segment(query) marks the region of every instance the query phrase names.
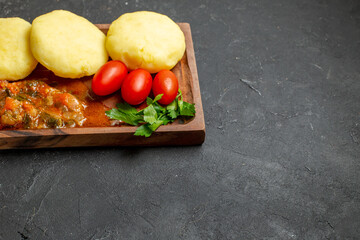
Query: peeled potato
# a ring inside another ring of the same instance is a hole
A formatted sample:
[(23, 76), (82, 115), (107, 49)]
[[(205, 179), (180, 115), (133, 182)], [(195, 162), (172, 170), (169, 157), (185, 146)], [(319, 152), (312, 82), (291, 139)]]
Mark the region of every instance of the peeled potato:
[(108, 55), (105, 48), (105, 35), (93, 24), (84, 18), (68, 11), (62, 10), (57, 10), (37, 17), (33, 22), (30, 40), (32, 53), (39, 62), (58, 76), (68, 78), (79, 78), (85, 76), (93, 75), (102, 65), (106, 63), (108, 59)]
[(121, 16), (111, 24), (107, 35), (106, 44), (106, 48), (111, 58), (115, 60), (119, 60), (125, 63), (129, 69), (133, 69), (142, 68), (152, 73), (158, 72), (163, 69), (172, 69), (183, 56), (185, 49), (185, 37), (179, 26), (168, 17), (159, 13), (144, 11), (128, 13)]
[(20, 18), (0, 18), (0, 80), (18, 80), (26, 77), (33, 71), (37, 64), (36, 60), (33, 56), (30, 50), (30, 38), (31, 24), (28, 22)]

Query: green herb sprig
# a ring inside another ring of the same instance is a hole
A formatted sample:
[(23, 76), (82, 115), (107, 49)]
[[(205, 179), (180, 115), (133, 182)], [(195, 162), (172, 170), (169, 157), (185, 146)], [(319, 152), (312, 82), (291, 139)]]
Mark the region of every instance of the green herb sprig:
[(117, 107), (105, 112), (107, 116), (111, 119), (124, 121), (127, 124), (135, 126), (140, 125), (135, 132), (134, 136), (141, 136), (150, 137), (155, 130), (162, 125), (165, 125), (174, 121), (179, 117), (191, 117), (195, 115), (195, 105), (187, 102), (183, 101), (183, 97), (181, 92), (179, 88), (179, 93), (173, 102), (168, 105), (164, 107), (157, 102), (162, 98), (163, 93), (158, 95), (153, 99), (148, 97), (146, 101), (148, 106), (142, 110), (138, 111), (130, 105), (126, 103), (120, 103), (116, 105)]

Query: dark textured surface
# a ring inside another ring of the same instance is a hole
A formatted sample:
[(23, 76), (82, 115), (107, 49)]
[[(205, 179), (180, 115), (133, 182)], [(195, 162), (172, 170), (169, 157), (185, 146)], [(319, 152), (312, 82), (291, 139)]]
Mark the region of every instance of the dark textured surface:
[(176, 21), (191, 24), (206, 119), (207, 138), (203, 146), (168, 148), (101, 148), (81, 149), (13, 150), (0, 152), (0, 239), (360, 239), (360, 16), (360, 1), (326, 1), (322, 0), (292, 1), (144, 1), (140, 0), (124, 2), (110, 1), (8, 1), (0, 0), (0, 17), (20, 16), (31, 21), (37, 16), (54, 9), (68, 9), (87, 18), (94, 23), (109, 23), (123, 13), (136, 10), (152, 10), (166, 14)]

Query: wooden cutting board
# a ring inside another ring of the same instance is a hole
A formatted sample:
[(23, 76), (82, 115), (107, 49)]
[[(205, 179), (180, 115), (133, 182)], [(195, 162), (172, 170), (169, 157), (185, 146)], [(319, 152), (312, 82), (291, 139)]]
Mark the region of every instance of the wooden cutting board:
[[(31, 130), (0, 130), (0, 149), (31, 148), (77, 147), (102, 146), (157, 146), (180, 145), (195, 145), (202, 144), (205, 139), (205, 124), (198, 77), (190, 26), (188, 23), (178, 23), (185, 36), (186, 46), (186, 50), (184, 55), (180, 62), (172, 70), (178, 78), (180, 87), (184, 96), (184, 100), (195, 104), (196, 114), (193, 118), (185, 122), (176, 121), (173, 123), (160, 127), (148, 138), (133, 135), (137, 127), (127, 125), (110, 127), (66, 128)], [(38, 66), (31, 75), (31, 78), (45, 78), (47, 70), (43, 66)], [(114, 107), (118, 100), (117, 96), (112, 96), (102, 102), (109, 107)], [(106, 34), (110, 24), (97, 24), (96, 26)], [(89, 83), (91, 79), (85, 80)]]

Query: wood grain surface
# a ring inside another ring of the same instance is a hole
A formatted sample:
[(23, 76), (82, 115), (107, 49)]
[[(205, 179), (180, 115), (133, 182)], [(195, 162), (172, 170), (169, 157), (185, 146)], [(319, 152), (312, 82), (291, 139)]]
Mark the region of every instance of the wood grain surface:
[[(4, 130), (0, 131), (0, 149), (29, 148), (77, 147), (100, 146), (156, 146), (179, 145), (195, 145), (202, 144), (205, 139), (205, 124), (198, 77), (190, 26), (188, 23), (178, 23), (185, 36), (186, 46), (186, 50), (184, 55), (180, 62), (172, 70), (179, 79), (179, 84), (184, 96), (184, 100), (195, 104), (196, 112), (195, 117), (185, 122), (175, 121), (174, 123), (159, 127), (149, 138), (141, 137), (133, 135), (137, 127), (131, 126), (100, 127), (84, 128), (68, 128), (29, 130)], [(50, 71), (39, 65), (29, 77), (29, 79), (50, 78), (56, 77)], [(103, 100), (104, 104), (110, 107), (114, 107), (119, 98), (115, 95)], [(98, 27), (106, 34), (110, 24), (97, 24)], [(84, 77), (84, 81), (90, 88), (91, 77)]]

